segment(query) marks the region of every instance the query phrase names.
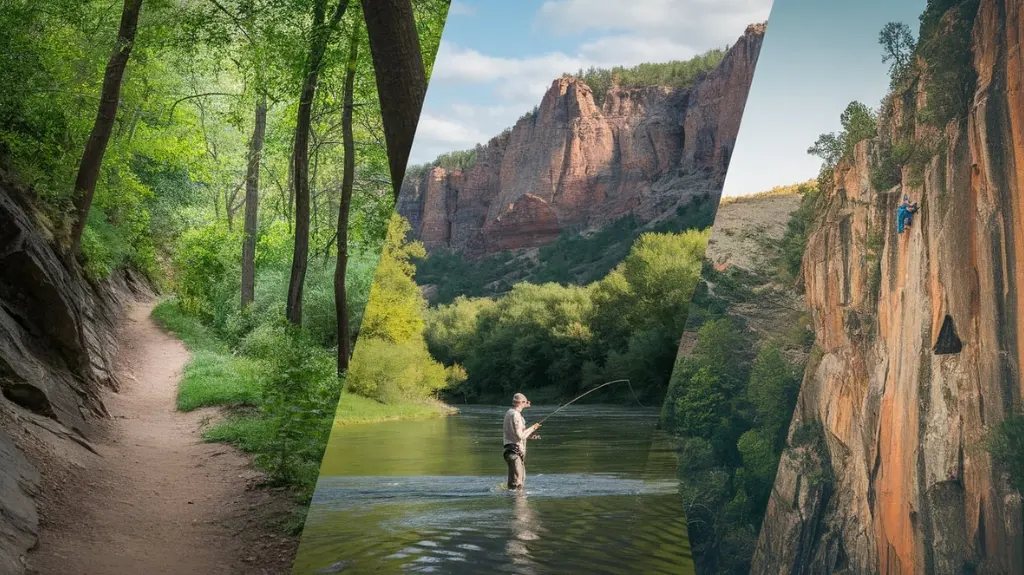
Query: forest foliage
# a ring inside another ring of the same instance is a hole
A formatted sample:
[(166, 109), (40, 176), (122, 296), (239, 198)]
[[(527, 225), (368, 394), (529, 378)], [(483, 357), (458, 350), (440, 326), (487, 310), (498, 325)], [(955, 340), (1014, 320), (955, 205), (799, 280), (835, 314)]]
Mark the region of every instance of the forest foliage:
[[(460, 298), (427, 311), (426, 340), (433, 356), (446, 365), (462, 365), (467, 379), (462, 384), (446, 389), (446, 397), (458, 402), (502, 401), (517, 391), (534, 392), (534, 396), (551, 400), (570, 397), (603, 382), (619, 378), (628, 378), (642, 401), (659, 401), (663, 396), (687, 313), (688, 302), (697, 278), (707, 241), (707, 231), (692, 230), (681, 233), (645, 233), (636, 240), (624, 260), (600, 280), (584, 285), (518, 282), (505, 294), (492, 298)], [(608, 393), (595, 393), (594, 401), (618, 402), (632, 396), (617, 397), (611, 387)]]
[[(121, 3), (13, 0), (0, 9), (0, 79), (9, 88), (0, 92), (0, 165), (28, 187), (39, 223), (59, 249), (93, 281), (100, 281), (126, 267), (135, 268), (173, 297), (159, 304), (153, 316), (184, 339), (194, 355), (179, 389), (178, 408), (229, 407), (229, 417), (205, 432), (206, 439), (232, 442), (251, 452), (272, 483), (295, 486), (308, 501), (345, 378), (338, 377), (334, 350), (357, 337), (394, 205), (386, 126), (361, 3), (330, 0), (144, 0), (132, 40), (121, 35), (137, 2)], [(78, 252), (74, 253), (77, 205), (83, 203), (75, 175), (87, 143), (103, 119), (96, 111), (102, 98), (116, 101), (110, 138), (102, 152), (99, 174)], [(450, 1), (414, 0), (411, 5), (424, 70), (429, 77)], [(296, 175), (296, 138), (304, 121), (303, 106), (308, 106), (308, 175)], [(303, 310), (291, 322), (283, 319), (296, 285), (295, 260), (300, 251), (310, 260), (298, 279)], [(129, 53), (122, 80), (110, 89), (110, 67), (117, 53)], [(349, 316), (348, 333), (339, 334), (335, 300), (341, 293)], [(250, 303), (240, 294), (246, 264), (252, 267), (255, 294)], [(348, 255), (341, 289), (334, 287), (340, 245)], [(296, 250), (296, 232), (308, 225), (308, 249)], [(352, 163), (350, 200), (344, 195), (346, 158)], [(242, 242), (251, 234), (255, 249), (247, 261)], [(349, 223), (339, 232), (339, 219), (344, 212)], [(299, 191), (308, 185), (308, 205)], [(345, 140), (355, 145), (346, 155)]]
[[(920, 122), (942, 125), (962, 118), (966, 111), (959, 96), (971, 80), (961, 58), (954, 57), (952, 46), (963, 46), (963, 27), (972, 2), (930, 1), (921, 21), (920, 40), (914, 38), (907, 24), (889, 23), (879, 34), (883, 62), (890, 64), (891, 92), (877, 111), (859, 102), (851, 102), (840, 116), (840, 130), (821, 135), (807, 151), (823, 160), (816, 186), (803, 187), (800, 208), (792, 215), (772, 262), (773, 270), (750, 271), (734, 268), (719, 270), (706, 264), (691, 304), (689, 328), (696, 336), (692, 351), (678, 359), (663, 408), (663, 425), (682, 439), (679, 449), (681, 493), (688, 521), (690, 540), (699, 571), (710, 573), (747, 573), (780, 460), (790, 450), (823, 450), (812, 423), (794, 431), (791, 444), (786, 441), (803, 371), (821, 354), (812, 347), (814, 336), (806, 316), (791, 330), (762, 337), (750, 331), (741, 306), (756, 299), (761, 307), (772, 305), (765, 294), (773, 280), (799, 280), (808, 237), (818, 217), (818, 193), (831, 193), (836, 169), (842, 160), (851, 158), (858, 143), (873, 140), (871, 184), (883, 191), (901, 183), (902, 168), (929, 162), (935, 143), (915, 141), (912, 130), (896, 131), (896, 140), (890, 137), (889, 125)], [(1005, 446), (1013, 439), (1014, 428), (1008, 423), (1003, 436), (992, 436), (991, 444), (1012, 469), (1014, 463)], [(928, 93), (928, 108), (919, 111), (909, 105), (919, 85)], [(893, 102), (904, 94), (903, 117), (893, 118)], [(826, 474), (812, 469), (807, 476), (816, 481), (830, 481)]]
[[(802, 197), (799, 208), (791, 215), (781, 241), (765, 243), (766, 262), (750, 270), (733, 266), (720, 271), (705, 259), (689, 309), (687, 329), (694, 341), (692, 350), (677, 357), (662, 410), (662, 427), (679, 438), (680, 492), (689, 526), (689, 539), (699, 571), (709, 573), (746, 573), (782, 454), (802, 375), (814, 337), (808, 316), (776, 302), (786, 300), (785, 292), (794, 294), (808, 235), (814, 224), (817, 193), (815, 185), (804, 184), (796, 188)], [(752, 331), (743, 306), (758, 305), (758, 315), (771, 314), (780, 317), (778, 332)]]
[(591, 67), (587, 69), (580, 69), (575, 74), (565, 74), (580, 79), (591, 88), (596, 104), (601, 107), (609, 90), (614, 87), (625, 88), (642, 88), (655, 86), (677, 88), (689, 87), (720, 64), (728, 52), (728, 46), (723, 49), (713, 49), (689, 59), (655, 63), (643, 63), (630, 67), (618, 66), (610, 68)]
[(431, 298), (431, 303), (438, 304), (450, 303), (460, 296), (472, 298), (497, 296), (507, 292), (518, 282), (527, 282), (535, 284), (556, 283), (563, 285), (585, 285), (598, 281), (609, 273), (626, 258), (635, 242), (643, 233), (681, 233), (687, 230), (704, 229), (712, 225), (717, 207), (711, 194), (701, 194), (676, 208), (675, 213), (653, 225), (644, 225), (631, 214), (623, 217), (595, 231), (583, 234), (575, 230), (565, 230), (557, 240), (538, 249), (535, 258), (512, 252), (504, 252), (479, 258), (469, 258), (459, 251), (440, 249), (417, 261), (417, 280), (420, 285), (435, 286), (436, 291)]

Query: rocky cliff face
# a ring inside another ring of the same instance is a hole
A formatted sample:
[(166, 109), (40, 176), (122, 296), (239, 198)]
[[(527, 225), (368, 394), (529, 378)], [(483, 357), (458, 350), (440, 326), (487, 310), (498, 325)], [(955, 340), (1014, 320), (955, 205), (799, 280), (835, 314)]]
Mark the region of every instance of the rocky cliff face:
[(469, 169), (449, 171), (438, 167), (405, 181), (397, 211), (411, 222), (414, 234), (430, 251), (445, 247), (477, 256), (515, 248), (537, 247), (553, 241), (564, 231), (600, 227), (631, 212), (642, 222), (653, 221), (698, 193), (710, 193), (717, 202), (764, 34), (764, 25), (750, 26), (720, 64), (686, 90), (655, 87), (637, 89), (611, 88), (599, 108), (590, 87), (576, 78), (555, 79), (536, 112), (521, 118), (509, 132), (478, 148), (477, 162)]
[(90, 421), (105, 413), (98, 391), (103, 387), (117, 389), (113, 361), (116, 351), (115, 335), (124, 301), (149, 293), (145, 281), (123, 272), (102, 283), (91, 283), (63, 265), (19, 198), (23, 196), (4, 174), (0, 173), (0, 393), (0, 573), (24, 573), (24, 553), (35, 545), (39, 519), (36, 498), (45, 492), (47, 482), (59, 481), (60, 468), (72, 464), (76, 458), (89, 456)]
[[(807, 300), (813, 315), (821, 357), (808, 366), (791, 430), (792, 451), (782, 460), (754, 559), (752, 573), (947, 574), (961, 573), (1024, 574), (1021, 498), (994, 467), (982, 444), (985, 433), (1003, 419), (1024, 390), (1021, 366), (1024, 337), (1024, 262), (1016, 259), (1024, 253), (1024, 62), (1020, 40), (1024, 35), (1022, 0), (982, 0), (973, 30), (972, 51), (978, 82), (967, 122), (945, 128), (946, 144), (924, 169), (923, 184), (904, 170), (901, 184), (889, 190), (872, 189), (870, 175), (878, 153), (878, 141), (861, 142), (853, 157), (841, 163), (804, 257)], [(895, 234), (895, 209), (904, 193), (921, 202), (921, 211), (905, 234)], [(924, 104), (925, 94), (911, 92), (909, 101)], [(915, 124), (911, 128), (922, 138), (930, 128)]]

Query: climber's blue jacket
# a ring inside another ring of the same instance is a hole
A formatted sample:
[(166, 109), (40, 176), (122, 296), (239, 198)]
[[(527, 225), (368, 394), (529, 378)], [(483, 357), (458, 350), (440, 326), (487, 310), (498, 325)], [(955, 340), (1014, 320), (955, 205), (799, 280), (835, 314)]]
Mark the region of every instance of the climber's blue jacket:
[(906, 206), (901, 204), (897, 210), (897, 233), (903, 233), (905, 225), (906, 220), (908, 215), (908, 211)]

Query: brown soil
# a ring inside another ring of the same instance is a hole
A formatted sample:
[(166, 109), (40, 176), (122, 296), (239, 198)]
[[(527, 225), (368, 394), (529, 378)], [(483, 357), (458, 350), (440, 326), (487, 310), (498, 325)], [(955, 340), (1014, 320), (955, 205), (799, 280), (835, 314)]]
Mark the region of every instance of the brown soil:
[(122, 389), (104, 398), (112, 419), (105, 421), (93, 445), (99, 455), (69, 469), (45, 469), (41, 529), (38, 545), (29, 558), (29, 573), (43, 574), (122, 575), (197, 574), (290, 574), (298, 539), (284, 536), (280, 526), (295, 508), (288, 492), (258, 487), (262, 478), (247, 456), (228, 446), (201, 442), (200, 428), (218, 413), (209, 409), (185, 413), (175, 411), (177, 384), (190, 355), (181, 342), (161, 331), (149, 316), (153, 303), (132, 306), (122, 332), (120, 354)]
[(766, 249), (765, 245), (774, 246), (783, 236), (792, 213), (799, 208), (801, 197), (798, 193), (785, 194), (757, 195), (732, 199), (720, 205), (716, 213), (713, 230), (710, 237), (706, 257), (719, 266), (729, 265), (753, 270), (765, 263), (757, 257), (773, 250)]

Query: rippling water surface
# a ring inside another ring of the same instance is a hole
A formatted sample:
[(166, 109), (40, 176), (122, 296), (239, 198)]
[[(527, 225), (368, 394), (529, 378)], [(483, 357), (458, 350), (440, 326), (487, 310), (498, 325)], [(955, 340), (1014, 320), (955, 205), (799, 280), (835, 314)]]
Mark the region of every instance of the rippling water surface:
[[(504, 407), (468, 407), (458, 416), (438, 420), (390, 422), (347, 427), (333, 433), (303, 536), (295, 573), (302, 575), (338, 573), (511, 573), (536, 574), (592, 573), (613, 574), (694, 574), (675, 480), (675, 461), (670, 449), (654, 432), (657, 413), (646, 410), (572, 406), (550, 419), (540, 431), (541, 438), (528, 444), (526, 494), (515, 494), (504, 489), (506, 469), (502, 456), (501, 426)], [(542, 418), (551, 409), (535, 408), (526, 411), (527, 424)]]

